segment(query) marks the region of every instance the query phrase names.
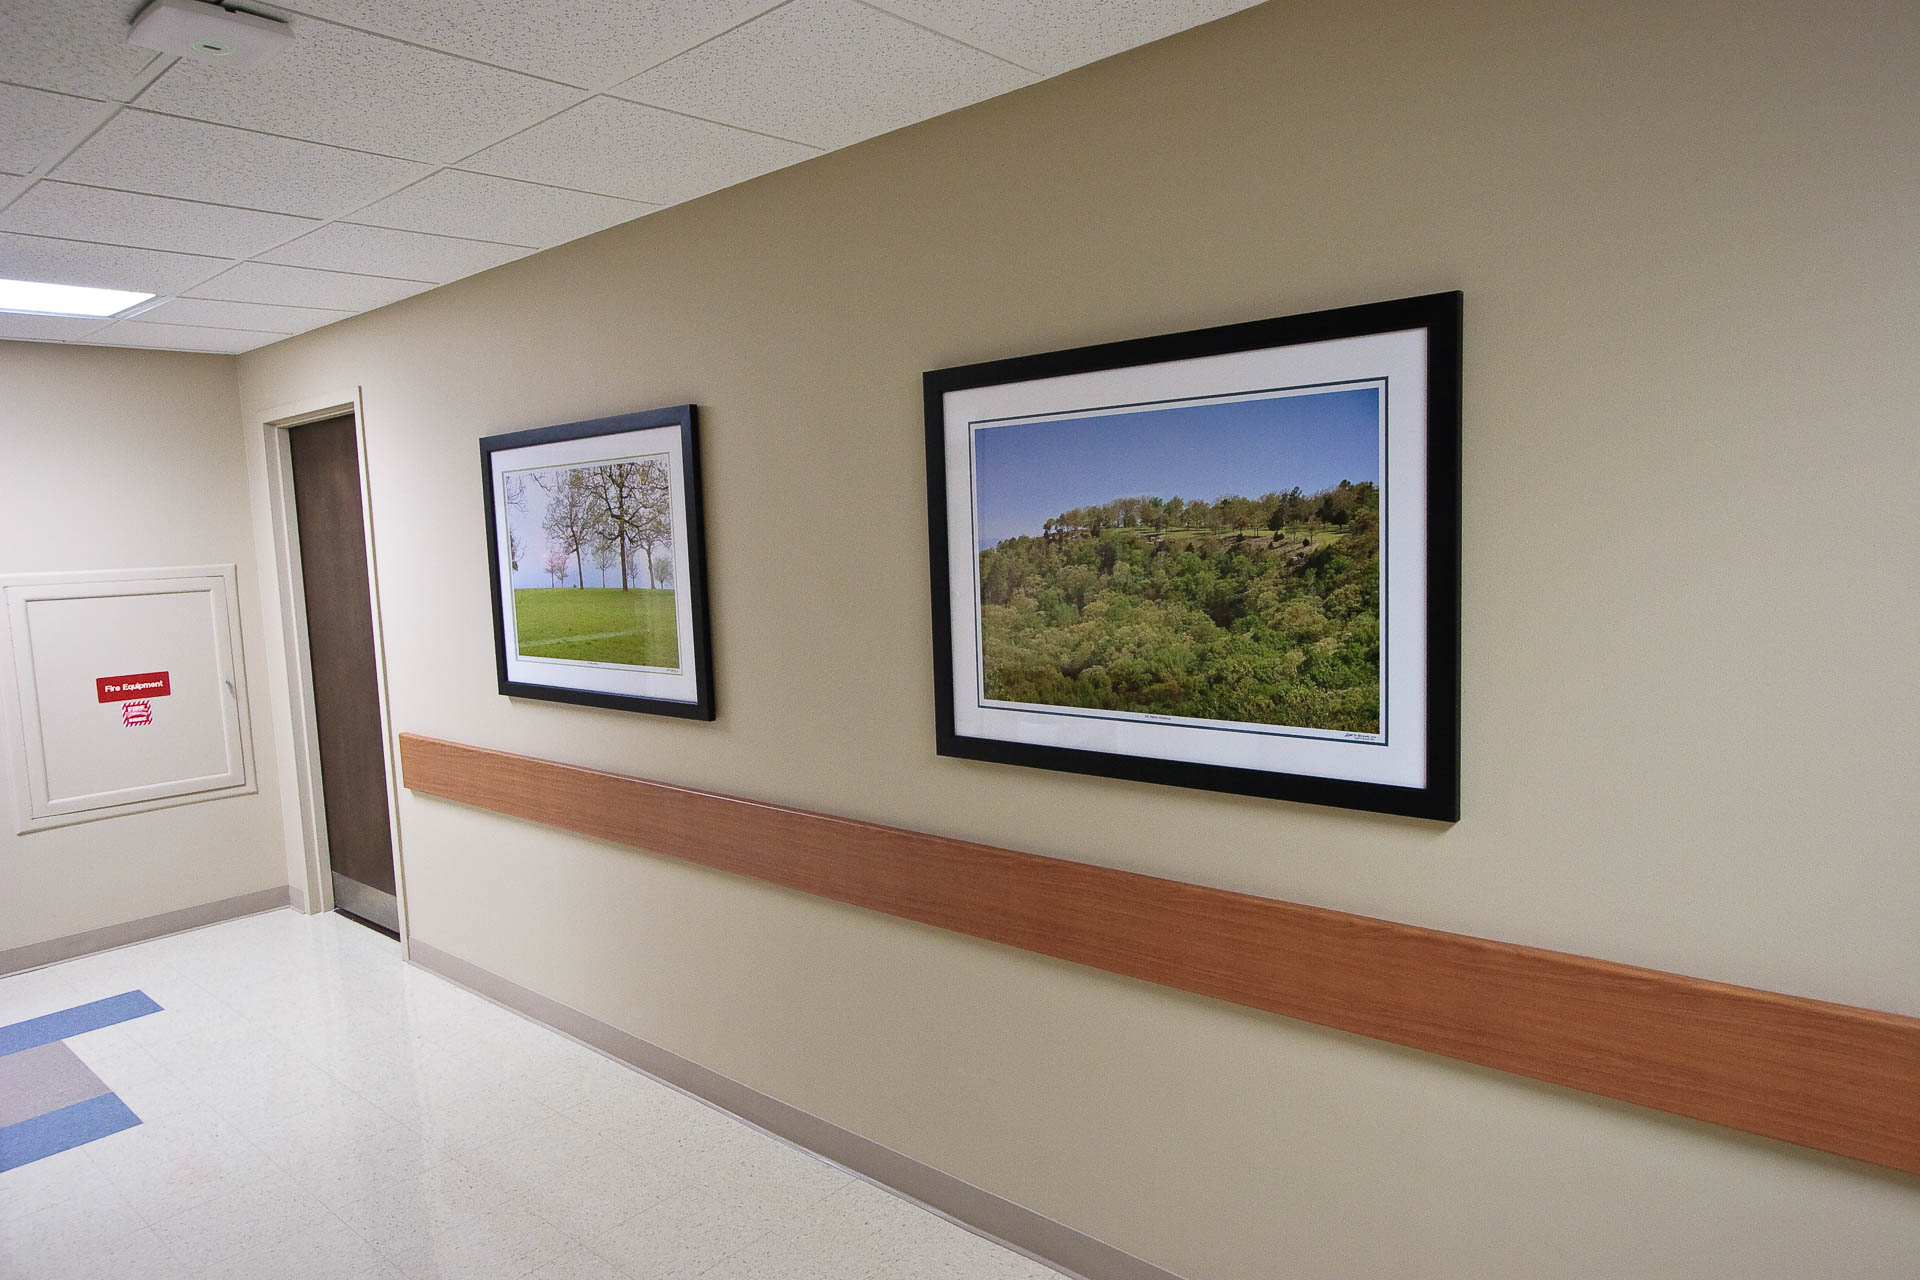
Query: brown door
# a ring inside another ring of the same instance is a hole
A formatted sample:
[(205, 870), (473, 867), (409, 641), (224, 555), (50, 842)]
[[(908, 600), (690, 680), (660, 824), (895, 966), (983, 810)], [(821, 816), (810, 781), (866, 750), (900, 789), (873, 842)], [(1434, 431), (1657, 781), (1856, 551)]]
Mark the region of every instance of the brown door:
[(296, 509), (318, 736), (327, 842), (337, 908), (390, 930), (398, 931), (396, 884), (387, 806), (386, 763), (376, 680), (373, 627), (354, 419), (350, 414), (290, 430)]

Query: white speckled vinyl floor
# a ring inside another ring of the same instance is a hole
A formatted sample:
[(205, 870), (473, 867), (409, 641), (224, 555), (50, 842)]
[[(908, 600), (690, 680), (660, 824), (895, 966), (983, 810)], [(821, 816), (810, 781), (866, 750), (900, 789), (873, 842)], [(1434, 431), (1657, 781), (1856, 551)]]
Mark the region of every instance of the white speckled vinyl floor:
[(137, 990), (162, 1009), (63, 1040), (141, 1123), (0, 1173), (0, 1275), (10, 1280), (398, 1280), (682, 1280), (1057, 1280), (1057, 1274), (399, 959), (397, 943), (339, 917), (277, 911), (0, 979), (0, 1028)]

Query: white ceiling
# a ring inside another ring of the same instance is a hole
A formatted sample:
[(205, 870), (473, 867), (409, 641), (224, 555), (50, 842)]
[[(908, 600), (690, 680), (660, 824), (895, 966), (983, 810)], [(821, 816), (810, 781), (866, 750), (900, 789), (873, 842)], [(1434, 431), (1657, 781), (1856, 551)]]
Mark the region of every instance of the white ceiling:
[(320, 326), (1250, 7), (1253, 0), (307, 0), (294, 6), (245, 5), (290, 20), (293, 45), (255, 70), (237, 73), (130, 47), (124, 34), (145, 0), (0, 0), (0, 277), (158, 293), (134, 317), (104, 321), (0, 314), (0, 338), (240, 353)]

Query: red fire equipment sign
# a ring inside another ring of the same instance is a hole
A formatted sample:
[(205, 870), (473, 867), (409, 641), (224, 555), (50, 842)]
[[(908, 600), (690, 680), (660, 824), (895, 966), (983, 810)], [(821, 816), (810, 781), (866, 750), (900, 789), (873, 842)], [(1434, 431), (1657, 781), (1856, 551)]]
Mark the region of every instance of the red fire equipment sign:
[(100, 678), (96, 679), (98, 702), (105, 703), (142, 700), (170, 695), (170, 677), (167, 671), (144, 673)]

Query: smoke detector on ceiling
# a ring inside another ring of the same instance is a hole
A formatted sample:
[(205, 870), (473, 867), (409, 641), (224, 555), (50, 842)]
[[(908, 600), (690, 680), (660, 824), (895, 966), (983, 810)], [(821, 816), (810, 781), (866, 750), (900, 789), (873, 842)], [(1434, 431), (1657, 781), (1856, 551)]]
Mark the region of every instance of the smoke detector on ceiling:
[(154, 0), (136, 17), (128, 34), (128, 42), (139, 47), (242, 70), (258, 65), (290, 43), (293, 31), (285, 21), (203, 0)]

